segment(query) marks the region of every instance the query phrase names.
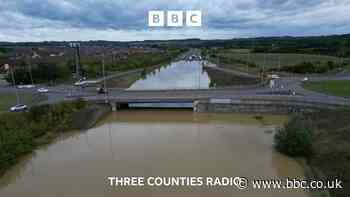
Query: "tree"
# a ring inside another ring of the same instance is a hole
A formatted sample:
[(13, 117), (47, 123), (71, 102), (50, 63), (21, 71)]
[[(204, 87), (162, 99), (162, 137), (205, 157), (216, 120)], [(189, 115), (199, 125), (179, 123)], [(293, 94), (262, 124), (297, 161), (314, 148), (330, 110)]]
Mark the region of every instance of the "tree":
[[(70, 76), (71, 72), (67, 64), (63, 63), (58, 64), (52, 63), (39, 63), (39, 64), (31, 66), (31, 69), (34, 83), (44, 83), (48, 82), (49, 83), (54, 82), (58, 79), (62, 79), (66, 78)], [(27, 65), (23, 64), (19, 64), (14, 70), (14, 74), (15, 80), (17, 84), (28, 84), (32, 83), (31, 79)], [(6, 81), (10, 83), (12, 83), (11, 73), (8, 73), (5, 77)]]
[(299, 115), (295, 115), (283, 127), (278, 129), (274, 137), (275, 147), (278, 151), (287, 155), (292, 156), (309, 156), (312, 152), (312, 130), (309, 123), (305, 120), (303, 116)]

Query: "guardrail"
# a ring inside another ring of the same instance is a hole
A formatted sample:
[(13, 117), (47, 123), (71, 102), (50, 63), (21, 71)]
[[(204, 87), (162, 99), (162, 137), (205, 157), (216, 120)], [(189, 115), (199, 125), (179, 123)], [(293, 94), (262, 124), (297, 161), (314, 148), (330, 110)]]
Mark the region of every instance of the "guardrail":
[(199, 112), (252, 112), (281, 113), (279, 112), (285, 113), (292, 112), (311, 111), (324, 109), (328, 109), (345, 108), (350, 107), (350, 103), (349, 100), (330, 100), (311, 97), (293, 96), (289, 96), (273, 95), (275, 96), (267, 95), (248, 95), (244, 96), (238, 96), (234, 98), (214, 99), (198, 100), (200, 101), (195, 102), (194, 111)]

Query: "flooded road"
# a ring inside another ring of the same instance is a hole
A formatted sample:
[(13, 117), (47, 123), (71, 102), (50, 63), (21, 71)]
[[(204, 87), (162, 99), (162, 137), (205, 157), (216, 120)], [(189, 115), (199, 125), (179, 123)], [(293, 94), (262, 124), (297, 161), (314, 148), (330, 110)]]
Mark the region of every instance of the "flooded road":
[(146, 75), (144, 79), (140, 79), (133, 83), (129, 89), (129, 90), (160, 89), (190, 89), (205, 88), (209, 88), (210, 82), (209, 76), (206, 72), (202, 70), (202, 61), (177, 61), (163, 67), (161, 67), (153, 72)]
[(124, 88), (128, 90), (142, 90), (187, 89), (202, 89), (226, 87), (245, 85), (255, 85), (259, 83), (256, 79), (249, 78), (237, 75), (232, 72), (229, 72), (218, 69), (217, 65), (203, 61), (190, 61), (180, 60), (161, 66), (150, 69), (144, 70), (141, 72), (130, 74), (120, 77), (108, 79), (107, 84), (109, 88)]
[(0, 181), (0, 197), (6, 197), (19, 196), (34, 197), (42, 196), (47, 197), (91, 197), (102, 196), (106, 197), (123, 196), (192, 196), (231, 196), (254, 197), (302, 197), (307, 196), (304, 191), (296, 190), (280, 190), (272, 192), (267, 191), (250, 189), (241, 191), (234, 187), (152, 187), (110, 187), (107, 176), (141, 176), (145, 177), (154, 176), (242, 176), (250, 179), (275, 178), (303, 178), (303, 169), (296, 161), (274, 151), (272, 146), (273, 136), (272, 130), (287, 119), (283, 116), (266, 116), (258, 118), (252, 115), (232, 114), (195, 114), (190, 111), (145, 111), (133, 110), (114, 113), (109, 116), (96, 127), (85, 132), (78, 132), (66, 134), (52, 144), (42, 148), (26, 158), (6, 174)]

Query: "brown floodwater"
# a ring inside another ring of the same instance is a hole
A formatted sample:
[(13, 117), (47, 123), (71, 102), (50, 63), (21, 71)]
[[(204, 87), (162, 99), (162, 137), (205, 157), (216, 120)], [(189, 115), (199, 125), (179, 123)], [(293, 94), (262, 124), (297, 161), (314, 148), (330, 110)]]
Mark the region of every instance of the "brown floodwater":
[(139, 176), (143, 177), (158, 176), (164, 177), (177, 176), (215, 177), (242, 176), (250, 179), (295, 178), (304, 178), (303, 169), (295, 160), (275, 152), (273, 148), (273, 129), (282, 124), (286, 120), (286, 116), (269, 116), (257, 117), (253, 115), (231, 114), (195, 114), (190, 111), (150, 111), (132, 110), (113, 113), (95, 127), (84, 132), (71, 132), (62, 136), (53, 143), (36, 151), (23, 159), (20, 163), (6, 173), (0, 180), (0, 197), (17, 197), (21, 196), (32, 197), (83, 197), (146, 196), (231, 196), (254, 197), (298, 197), (307, 196), (306, 192), (299, 190), (255, 190), (251, 188), (244, 190), (239, 190), (233, 186), (219, 187), (192, 187), (184, 186), (162, 187), (110, 187), (107, 176)]

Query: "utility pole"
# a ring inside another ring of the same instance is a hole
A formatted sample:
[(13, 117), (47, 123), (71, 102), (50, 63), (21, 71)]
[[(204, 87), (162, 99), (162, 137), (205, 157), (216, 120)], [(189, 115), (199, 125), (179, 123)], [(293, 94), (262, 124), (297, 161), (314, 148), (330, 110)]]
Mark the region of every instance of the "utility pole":
[(103, 89), (104, 89), (105, 101), (107, 104), (108, 100), (108, 94), (106, 81), (105, 70), (105, 55), (103, 51), (102, 58), (102, 70), (104, 85)]
[[(250, 58), (251, 59), (250, 55), (252, 54), (250, 54), (252, 49), (252, 44), (250, 48), (251, 49), (247, 49), (249, 50), (247, 54), (247, 58), (246, 63), (247, 72), (249, 72), (249, 63), (251, 62)], [(247, 44), (249, 47), (249, 40)], [(248, 46), (247, 48), (249, 48)]]
[(256, 54), (251, 54), (254, 53), (255, 49), (255, 39), (253, 36), (251, 39), (251, 47), (249, 56), (250, 62), (251, 62), (256, 65), (258, 65), (258, 62), (255, 62), (254, 59), (256, 56), (257, 58)]
[(199, 68), (198, 72), (199, 70), (198, 75), (198, 89), (202, 88), (201, 87), (201, 79), (200, 81), (201, 77), (201, 68)]
[(31, 69), (31, 64), (29, 59), (27, 59), (27, 63), (29, 71), (30, 81), (31, 79), (31, 84), (34, 85), (34, 83)]
[(81, 44), (77, 43), (76, 48), (76, 63), (77, 67), (75, 68), (78, 70), (76, 70), (78, 78), (80, 77), (80, 45)]
[(318, 54), (319, 64), (319, 69), (321, 66), (321, 54), (320, 50)]
[(245, 60), (245, 65), (248, 73), (248, 54), (247, 52)]
[(265, 67), (267, 63), (266, 60), (266, 55), (268, 54), (264, 53), (264, 61), (262, 69), (262, 77), (264, 80)]
[(278, 60), (278, 64), (279, 72), (281, 72), (281, 57), (279, 55)]
[(10, 67), (10, 70), (12, 79), (13, 87), (15, 88), (16, 100), (17, 106), (20, 102), (19, 97), (18, 90), (16, 86), (16, 84), (14, 76), (13, 67)]
[(80, 43), (70, 43), (70, 47), (73, 48), (74, 48), (75, 66), (76, 77), (79, 81), (80, 77)]

